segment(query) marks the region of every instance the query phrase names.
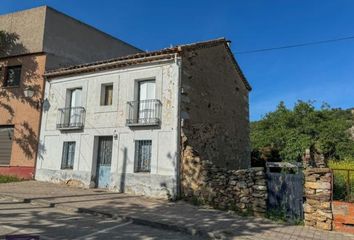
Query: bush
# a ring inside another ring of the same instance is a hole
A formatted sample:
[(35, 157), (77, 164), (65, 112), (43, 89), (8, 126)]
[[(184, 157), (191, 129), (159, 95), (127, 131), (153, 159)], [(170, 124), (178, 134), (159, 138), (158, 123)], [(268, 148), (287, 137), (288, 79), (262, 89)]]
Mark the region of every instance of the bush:
[[(335, 200), (350, 201), (354, 201), (354, 163), (354, 159), (345, 159), (347, 160), (337, 161), (333, 160), (329, 161), (329, 167), (334, 170), (333, 171), (334, 175), (333, 188), (334, 186), (333, 193), (333, 199)], [(342, 170), (335, 170), (338, 169), (346, 169), (353, 170), (349, 172), (349, 181), (348, 178), (348, 171)], [(349, 192), (348, 189), (348, 183), (349, 185)]]
[(326, 159), (343, 159), (347, 157), (354, 158), (354, 142), (350, 135), (349, 129), (354, 125), (354, 117), (350, 110), (346, 110), (331, 108), (325, 103), (321, 109), (316, 109), (312, 102), (308, 102), (298, 101), (292, 109), (287, 108), (283, 102), (278, 105), (276, 110), (267, 114), (263, 119), (251, 123), (251, 139), (252, 147), (254, 152), (253, 157), (258, 155), (261, 159), (265, 148), (269, 152), (278, 152), (281, 160), (290, 162), (301, 161), (306, 149), (310, 148), (314, 149), (323, 154)]

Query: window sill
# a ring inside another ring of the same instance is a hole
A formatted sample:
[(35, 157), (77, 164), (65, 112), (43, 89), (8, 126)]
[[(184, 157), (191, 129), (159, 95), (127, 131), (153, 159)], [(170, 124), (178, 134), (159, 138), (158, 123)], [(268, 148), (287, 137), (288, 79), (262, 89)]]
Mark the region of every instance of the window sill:
[(15, 85), (17, 86), (1, 86), (1, 88), (6, 89), (19, 89), (20, 87), (20, 85)]

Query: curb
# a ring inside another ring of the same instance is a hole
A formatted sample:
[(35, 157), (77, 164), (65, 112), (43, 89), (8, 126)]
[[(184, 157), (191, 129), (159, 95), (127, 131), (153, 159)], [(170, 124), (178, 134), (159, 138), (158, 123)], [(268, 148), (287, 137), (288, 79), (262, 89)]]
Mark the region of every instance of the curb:
[(181, 232), (192, 236), (196, 236), (201, 237), (205, 239), (224, 239), (224, 235), (218, 232), (208, 231), (204, 231), (200, 229), (193, 227), (189, 227), (173, 224), (164, 223), (155, 221), (147, 220), (146, 219), (111, 213), (93, 209), (76, 207), (72, 207), (65, 204), (51, 202), (46, 200), (28, 198), (14, 197), (13, 196), (0, 194), (0, 196), (6, 197), (15, 200), (25, 203), (42, 206), (50, 208), (57, 208), (65, 211), (79, 213), (89, 214), (95, 216), (99, 216), (114, 219), (120, 219), (130, 221), (135, 224), (154, 228), (164, 230), (168, 230), (177, 232)]

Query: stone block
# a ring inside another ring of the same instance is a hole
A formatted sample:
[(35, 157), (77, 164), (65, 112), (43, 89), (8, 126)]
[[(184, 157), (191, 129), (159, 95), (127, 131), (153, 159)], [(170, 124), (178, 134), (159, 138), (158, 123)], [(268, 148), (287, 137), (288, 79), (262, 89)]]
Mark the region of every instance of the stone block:
[(247, 188), (247, 183), (244, 181), (239, 182), (237, 183), (237, 187), (241, 189), (243, 188)]
[(328, 200), (328, 202), (322, 202), (320, 203), (320, 207), (321, 209), (330, 210), (331, 208), (331, 204)]
[(244, 203), (248, 203), (249, 202), (249, 198), (247, 197), (241, 197), (240, 202)]
[(315, 226), (320, 229), (329, 231), (332, 230), (332, 222), (317, 222)]
[(329, 182), (305, 182), (305, 188), (316, 189), (331, 189), (331, 183)]
[(315, 221), (305, 220), (305, 226), (311, 226), (312, 227), (316, 225), (316, 222)]
[(267, 189), (267, 187), (265, 186), (259, 185), (255, 185), (254, 184), (253, 189), (260, 191), (266, 191)]
[(304, 212), (307, 213), (314, 213), (315, 212), (315, 208), (310, 205), (311, 204), (305, 203), (304, 206)]
[(306, 188), (305, 190), (305, 194), (308, 195), (313, 195), (317, 192), (315, 191), (317, 190), (313, 189)]
[(319, 216), (323, 216), (327, 219), (331, 219), (332, 221), (333, 217), (332, 212), (324, 210), (319, 209), (318, 208), (317, 213)]

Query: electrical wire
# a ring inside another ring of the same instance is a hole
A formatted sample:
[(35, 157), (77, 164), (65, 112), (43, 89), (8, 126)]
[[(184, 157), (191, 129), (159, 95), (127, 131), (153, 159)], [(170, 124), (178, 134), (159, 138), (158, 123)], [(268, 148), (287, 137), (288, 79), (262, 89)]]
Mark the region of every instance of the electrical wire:
[(236, 54), (249, 54), (263, 52), (277, 50), (292, 48), (303, 47), (314, 45), (324, 44), (329, 43), (341, 41), (352, 40), (354, 40), (354, 36), (348, 36), (350, 37), (345, 37), (333, 39), (329, 39), (325, 40), (302, 43), (292, 45), (288, 45), (276, 47), (259, 49), (251, 50), (239, 51), (233, 52)]

